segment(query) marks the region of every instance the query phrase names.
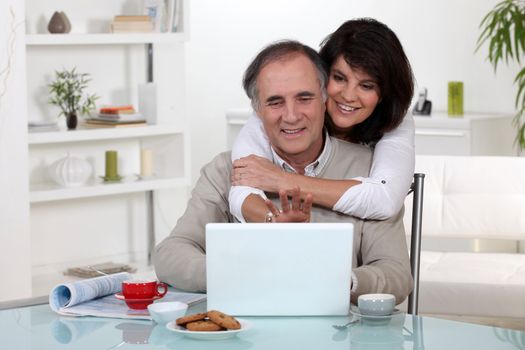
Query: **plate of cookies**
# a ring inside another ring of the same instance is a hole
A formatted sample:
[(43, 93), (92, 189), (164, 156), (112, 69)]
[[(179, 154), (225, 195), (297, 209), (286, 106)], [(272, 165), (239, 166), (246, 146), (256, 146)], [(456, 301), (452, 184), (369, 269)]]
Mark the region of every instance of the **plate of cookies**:
[(237, 335), (239, 333), (247, 330), (251, 326), (249, 322), (228, 315), (216, 310), (211, 310), (211, 311), (189, 315), (177, 319), (167, 324), (166, 328), (172, 331), (194, 339), (211, 340), (218, 340), (227, 339)]

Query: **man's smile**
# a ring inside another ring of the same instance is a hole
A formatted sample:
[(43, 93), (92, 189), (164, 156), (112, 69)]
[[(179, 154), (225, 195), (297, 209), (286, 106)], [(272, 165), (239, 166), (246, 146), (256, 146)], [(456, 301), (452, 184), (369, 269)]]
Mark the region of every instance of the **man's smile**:
[(306, 131), (306, 127), (302, 127), (304, 128), (286, 129), (281, 129), (281, 132), (285, 134), (285, 136), (298, 136), (302, 134), (305, 129)]

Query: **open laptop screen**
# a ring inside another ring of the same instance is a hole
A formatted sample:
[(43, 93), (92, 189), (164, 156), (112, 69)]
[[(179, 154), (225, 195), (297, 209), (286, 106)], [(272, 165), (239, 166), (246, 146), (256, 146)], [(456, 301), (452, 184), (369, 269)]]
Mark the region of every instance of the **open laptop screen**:
[(215, 223), (206, 225), (207, 302), (209, 310), (216, 309), (232, 315), (347, 315), (349, 310), (352, 258), (353, 225), (349, 223), (279, 223), (265, 224)]

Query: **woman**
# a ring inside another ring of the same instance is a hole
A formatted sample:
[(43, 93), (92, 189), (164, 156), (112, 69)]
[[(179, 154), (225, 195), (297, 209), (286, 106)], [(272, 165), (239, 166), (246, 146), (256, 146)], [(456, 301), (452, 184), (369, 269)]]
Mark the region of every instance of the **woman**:
[(272, 154), (260, 119), (255, 116), (251, 117), (236, 139), (232, 152), (234, 171), (232, 175), (232, 189), (230, 193), (230, 210), (241, 221), (251, 221), (242, 210), (242, 204), (250, 193), (264, 194), (256, 189), (272, 192), (277, 192), (299, 186), (302, 194), (311, 193), (315, 204), (321, 205), (346, 214), (368, 219), (386, 219), (396, 214), (401, 208), (410, 185), (414, 170), (414, 125), (412, 116), (405, 117), (410, 105), (413, 93), (413, 76), (410, 64), (395, 33), (382, 23), (372, 19), (366, 18), (347, 21), (321, 43), (320, 55), (329, 68), (329, 79), (327, 87), (327, 115), (325, 125), (330, 135), (350, 142), (366, 144), (374, 148), (374, 157), (369, 177), (341, 180), (330, 180), (283, 172), (271, 162)]

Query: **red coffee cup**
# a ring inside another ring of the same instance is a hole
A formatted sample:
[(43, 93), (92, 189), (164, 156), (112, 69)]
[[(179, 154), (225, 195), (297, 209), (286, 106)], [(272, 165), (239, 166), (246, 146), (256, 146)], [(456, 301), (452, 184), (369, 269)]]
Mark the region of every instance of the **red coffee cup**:
[(162, 298), (168, 292), (168, 287), (165, 283), (152, 280), (153, 281), (137, 280), (130, 280), (122, 282), (122, 294), (128, 306), (133, 309), (144, 309), (156, 299)]

